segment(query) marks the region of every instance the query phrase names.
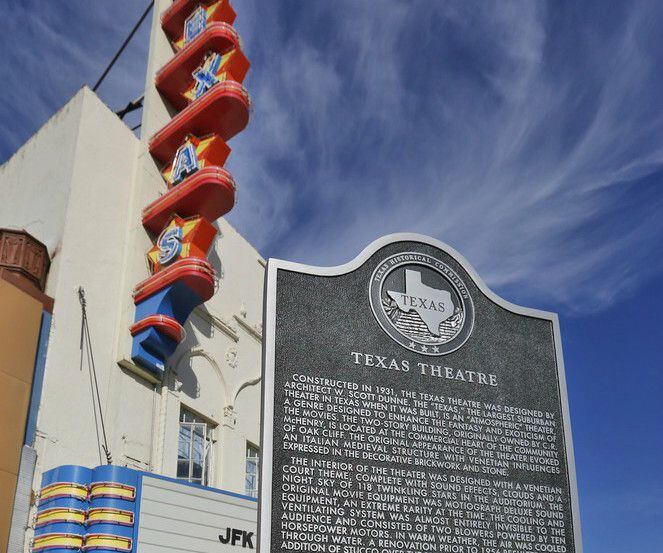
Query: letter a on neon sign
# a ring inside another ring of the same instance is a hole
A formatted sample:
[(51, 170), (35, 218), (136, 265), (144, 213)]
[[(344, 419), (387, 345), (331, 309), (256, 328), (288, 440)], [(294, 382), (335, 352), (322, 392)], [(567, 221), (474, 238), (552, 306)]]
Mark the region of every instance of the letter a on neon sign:
[(172, 180), (173, 184), (178, 184), (186, 177), (197, 171), (199, 168), (199, 161), (197, 155), (195, 146), (188, 140), (178, 149), (173, 161), (172, 172)]

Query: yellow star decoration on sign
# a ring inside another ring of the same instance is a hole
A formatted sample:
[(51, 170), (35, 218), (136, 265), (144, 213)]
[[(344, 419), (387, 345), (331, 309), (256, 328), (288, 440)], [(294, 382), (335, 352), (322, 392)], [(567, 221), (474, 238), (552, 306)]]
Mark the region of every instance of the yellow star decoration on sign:
[(162, 231), (153, 247), (149, 251), (147, 256), (152, 274), (156, 273), (177, 260), (189, 257), (206, 258), (207, 252), (215, 236), (217, 231), (206, 219), (198, 216), (184, 219), (176, 215)]
[(193, 171), (210, 166), (223, 166), (231, 150), (224, 141), (217, 135), (213, 134), (199, 139), (194, 136), (189, 136), (178, 150), (172, 163), (168, 164), (162, 174), (169, 186), (173, 186), (173, 174), (180, 151), (190, 145), (194, 148), (195, 156), (196, 168), (187, 168)]

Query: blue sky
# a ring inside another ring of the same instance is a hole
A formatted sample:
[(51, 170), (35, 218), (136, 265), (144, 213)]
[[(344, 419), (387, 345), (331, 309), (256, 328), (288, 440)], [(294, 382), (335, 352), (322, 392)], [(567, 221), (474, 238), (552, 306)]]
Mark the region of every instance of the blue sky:
[[(423, 232), (449, 243), (465, 255), (494, 290), (513, 302), (560, 312), (564, 340), (586, 552), (593, 553), (652, 553), (663, 551), (663, 315), (662, 269), (663, 186), (663, 5), (659, 2), (513, 2), (346, 0), (236, 0), (237, 26), (253, 65), (247, 83), (254, 105), (250, 128), (233, 140), (229, 166), (240, 185), (239, 203), (228, 219), (265, 255), (330, 266), (347, 261), (378, 235), (399, 231)], [(50, 2), (1, 0), (6, 15), (0, 46), (4, 58), (0, 68), (0, 162), (6, 159), (85, 83), (92, 85), (145, 6), (128, 0)], [(146, 24), (98, 93), (115, 110), (142, 93), (148, 37)]]

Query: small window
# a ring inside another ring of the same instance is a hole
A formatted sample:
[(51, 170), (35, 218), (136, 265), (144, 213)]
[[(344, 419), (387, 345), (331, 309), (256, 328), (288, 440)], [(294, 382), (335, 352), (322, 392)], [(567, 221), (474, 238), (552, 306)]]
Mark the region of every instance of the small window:
[(190, 482), (202, 485), (209, 485), (211, 478), (211, 455), (213, 439), (213, 427), (206, 421), (182, 407), (180, 417), (178, 455), (177, 477)]
[(258, 494), (259, 474), (259, 470), (260, 452), (258, 447), (248, 442), (247, 441), (246, 454), (246, 467), (245, 490), (245, 495), (252, 497), (257, 498)]

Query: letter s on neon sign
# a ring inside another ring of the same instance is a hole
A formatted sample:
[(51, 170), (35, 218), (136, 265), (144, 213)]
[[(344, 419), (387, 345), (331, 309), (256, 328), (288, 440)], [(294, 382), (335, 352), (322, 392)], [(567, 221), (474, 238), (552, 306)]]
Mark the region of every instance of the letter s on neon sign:
[(180, 255), (182, 248), (182, 238), (183, 236), (181, 227), (175, 227), (171, 228), (165, 229), (159, 237), (157, 244), (160, 251), (159, 256), (159, 264), (166, 265)]

